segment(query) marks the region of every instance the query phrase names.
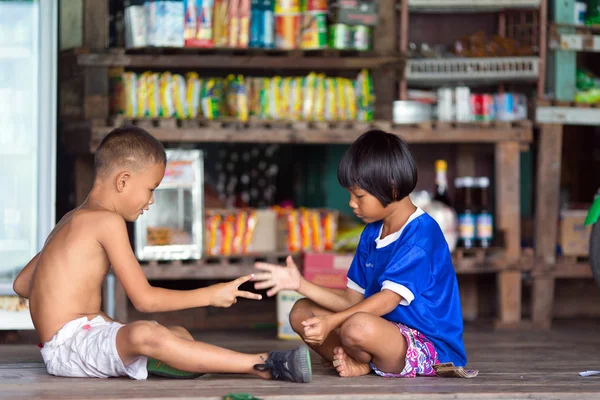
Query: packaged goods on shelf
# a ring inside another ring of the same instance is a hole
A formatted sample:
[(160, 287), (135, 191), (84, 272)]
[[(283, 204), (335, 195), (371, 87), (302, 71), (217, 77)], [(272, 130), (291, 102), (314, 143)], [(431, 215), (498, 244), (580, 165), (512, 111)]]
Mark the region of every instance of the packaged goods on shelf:
[(233, 48), (257, 48), (289, 50), (294, 49), (310, 50), (332, 48), (336, 49), (365, 51), (370, 49), (372, 28), (376, 19), (376, 6), (374, 2), (359, 1), (333, 8), (340, 11), (335, 13), (329, 25), (329, 5), (327, 0), (282, 1), (278, 0), (129, 0), (124, 4), (125, 44), (127, 48), (160, 47)]
[(291, 209), (278, 207), (270, 209), (222, 209), (206, 210), (205, 223), (206, 228), (205, 249), (206, 255), (217, 256), (226, 256), (281, 251), (293, 253), (312, 251), (318, 252), (332, 250), (336, 237), (338, 212), (332, 210), (310, 209)]
[(233, 118), (239, 121), (247, 121), (250, 117), (265, 120), (348, 121), (357, 120), (363, 122), (372, 121), (374, 113), (374, 99), (372, 79), (368, 71), (362, 70), (355, 81), (345, 78), (327, 77), (323, 74), (311, 73), (304, 77), (246, 77), (242, 75), (230, 75), (226, 78), (200, 78), (197, 73), (191, 72), (184, 76), (180, 74), (146, 72), (139, 74), (128, 72), (111, 78), (119, 88), (114, 90), (111, 109), (130, 118), (175, 118), (179, 119), (202, 118), (213, 120), (223, 117)]

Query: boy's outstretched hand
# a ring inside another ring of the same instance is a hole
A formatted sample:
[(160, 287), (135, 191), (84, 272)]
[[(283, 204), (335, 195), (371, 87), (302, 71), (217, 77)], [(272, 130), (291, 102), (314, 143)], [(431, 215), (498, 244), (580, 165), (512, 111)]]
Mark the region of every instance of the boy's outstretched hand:
[(286, 257), (286, 267), (260, 262), (255, 263), (255, 267), (260, 270), (265, 271), (255, 275), (253, 279), (254, 281), (258, 281), (254, 286), (256, 290), (268, 289), (267, 296), (272, 297), (282, 290), (299, 290), (302, 279), (301, 275), (291, 256)]
[(216, 284), (212, 286), (213, 292), (210, 299), (210, 305), (216, 307), (229, 307), (237, 302), (237, 297), (241, 297), (250, 299), (259, 300), (263, 299), (261, 295), (245, 291), (240, 291), (238, 287), (254, 278), (254, 274), (251, 275), (243, 276), (230, 282)]

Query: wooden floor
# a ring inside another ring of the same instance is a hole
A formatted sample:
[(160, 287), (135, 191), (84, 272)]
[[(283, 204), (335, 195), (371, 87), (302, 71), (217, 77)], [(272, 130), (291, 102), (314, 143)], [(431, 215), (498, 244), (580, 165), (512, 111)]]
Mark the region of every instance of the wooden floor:
[[(250, 377), (234, 375), (208, 375), (193, 381), (183, 381), (152, 378), (146, 381), (135, 381), (124, 378), (106, 380), (96, 379), (71, 379), (51, 377), (46, 373), (37, 348), (31, 345), (0, 345), (0, 400), (46, 399), (218, 399), (231, 392), (246, 392), (265, 399), (429, 399), (583, 399), (600, 398), (600, 376), (583, 378), (577, 373), (587, 370), (600, 370), (600, 320), (574, 323), (561, 323), (549, 332), (508, 332), (494, 331), (486, 327), (467, 327), (465, 337), (470, 367), (480, 370), (480, 376), (472, 380), (445, 378), (386, 379), (373, 375), (357, 378), (340, 378), (321, 367), (318, 358), (313, 358), (313, 382), (309, 384), (297, 384), (261, 380)], [(272, 340), (272, 332), (252, 331), (236, 333), (214, 333), (197, 335), (197, 339), (246, 352), (257, 352), (277, 348), (288, 348), (294, 346), (295, 342)]]

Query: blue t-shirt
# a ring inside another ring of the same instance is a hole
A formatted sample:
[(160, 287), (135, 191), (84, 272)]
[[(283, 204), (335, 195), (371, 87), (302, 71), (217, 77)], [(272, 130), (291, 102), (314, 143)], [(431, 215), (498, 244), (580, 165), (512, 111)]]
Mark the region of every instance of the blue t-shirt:
[(440, 362), (452, 362), (458, 366), (465, 366), (467, 362), (463, 339), (463, 319), (456, 275), (447, 243), (439, 226), (435, 220), (418, 208), (401, 230), (382, 239), (380, 237), (383, 225), (381, 221), (369, 224), (364, 229), (355, 255), (348, 273), (348, 287), (363, 294), (367, 298), (385, 289), (393, 290), (403, 298), (400, 303), (392, 312), (382, 317), (392, 322), (401, 323), (422, 333), (433, 343), (437, 351)]

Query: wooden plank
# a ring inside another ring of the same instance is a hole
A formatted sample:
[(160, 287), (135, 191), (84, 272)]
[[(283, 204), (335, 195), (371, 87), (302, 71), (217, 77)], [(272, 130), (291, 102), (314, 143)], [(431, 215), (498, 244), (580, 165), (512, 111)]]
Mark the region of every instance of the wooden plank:
[(108, 68), (85, 68), (83, 71), (83, 81), (84, 85), (83, 96), (83, 103), (84, 119), (88, 120), (93, 119), (106, 119), (109, 114), (109, 91)]
[(496, 144), (495, 152), (496, 192), (497, 224), (497, 228), (505, 232), (505, 240), (506, 254), (509, 261), (519, 260), (520, 254), (521, 237), (520, 226), (520, 147), (518, 142), (503, 142)]
[(84, 46), (93, 51), (102, 51), (108, 47), (109, 37), (109, 31), (108, 27), (109, 21), (109, 0), (84, 0), (83, 8), (84, 23), (83, 30), (83, 40)]
[[(378, 0), (378, 22), (374, 29), (373, 36), (378, 39), (374, 41), (374, 52), (378, 55), (383, 57), (387, 55), (397, 53), (399, 46), (397, 42), (399, 29), (398, 28), (398, 13), (396, 8), (397, 0)], [(395, 83), (398, 79), (397, 72), (391, 69), (386, 69), (373, 74), (373, 82), (375, 94), (375, 117), (380, 119), (392, 120), (392, 115), (393, 102), (398, 99), (398, 87)]]
[[(478, 304), (479, 300), (477, 284), (477, 278), (474, 274), (470, 276), (464, 276), (459, 280), (460, 284), (461, 301), (463, 314), (463, 318), (468, 321), (472, 321), (476, 319), (478, 314)], [(467, 144), (462, 144), (458, 146), (458, 152), (456, 170), (457, 177), (470, 176), (475, 176), (476, 174), (475, 148), (471, 145)]]
[(536, 107), (536, 121), (541, 124), (553, 124), (576, 125), (586, 125), (595, 126), (600, 125), (600, 109), (587, 107), (572, 107)]
[(555, 279), (551, 272), (544, 276), (537, 276), (533, 278), (532, 303), (532, 321), (535, 326), (542, 329), (548, 329), (551, 327), (553, 307), (555, 283)]
[(394, 70), (402, 71), (405, 63), (405, 59), (397, 54), (396, 48), (383, 56), (363, 57), (311, 57), (280, 55), (235, 55), (209, 54), (205, 55), (185, 54), (160, 54), (156, 55), (109, 53), (95, 53), (81, 54), (77, 56), (78, 64), (82, 66), (93, 67), (104, 67), (119, 66), (131, 68), (172, 68), (176, 66), (181, 69), (216, 69), (223, 68), (241, 70), (253, 70), (267, 68), (271, 70), (319, 70), (319, 71), (372, 69), (387, 68)]
[(515, 327), (519, 325), (521, 321), (521, 302), (522, 296), (521, 271), (517, 270), (505, 270), (498, 273), (497, 277), (498, 283), (497, 281), (499, 300), (499, 317), (496, 323), (496, 327)]
[[(346, 128), (320, 129), (305, 128), (306, 124), (293, 123), (288, 127), (275, 129), (253, 123), (247, 124), (238, 123), (232, 127), (220, 127), (218, 122), (217, 127), (182, 124), (182, 127), (174, 129), (155, 127), (149, 122), (144, 127), (154, 136), (162, 141), (168, 142), (193, 143), (214, 142), (225, 143), (229, 142), (286, 143), (326, 144), (331, 143), (348, 144), (356, 140), (365, 130), (374, 127), (390, 131), (401, 136), (409, 143), (494, 143), (502, 141), (509, 141), (528, 142), (532, 140), (532, 127), (528, 124), (519, 125), (512, 127), (485, 127), (475, 124), (468, 126), (461, 126), (430, 129), (425, 129), (421, 126), (405, 126), (401, 125), (391, 126), (377, 121), (365, 125), (350, 123)], [(102, 138), (112, 130), (112, 125), (102, 127), (92, 127), (92, 137), (90, 145), (90, 151), (94, 152)], [(135, 123), (140, 125), (144, 120)], [(87, 128), (79, 126), (82, 130)]]
[(537, 98), (541, 99), (545, 96), (546, 74), (547, 52), (547, 34), (548, 12), (548, 0), (541, 0), (539, 15), (539, 30), (540, 28), (539, 37), (539, 58), (540, 56), (539, 75), (537, 89)]
[(557, 225), (559, 216), (559, 195), (561, 170), (562, 138), (563, 126), (559, 125), (541, 124), (540, 129), (540, 134), (538, 147), (535, 210), (535, 247), (536, 257), (540, 258), (544, 263), (550, 265), (556, 262), (556, 247), (558, 231)]

